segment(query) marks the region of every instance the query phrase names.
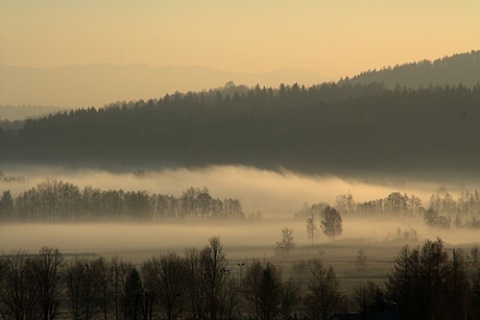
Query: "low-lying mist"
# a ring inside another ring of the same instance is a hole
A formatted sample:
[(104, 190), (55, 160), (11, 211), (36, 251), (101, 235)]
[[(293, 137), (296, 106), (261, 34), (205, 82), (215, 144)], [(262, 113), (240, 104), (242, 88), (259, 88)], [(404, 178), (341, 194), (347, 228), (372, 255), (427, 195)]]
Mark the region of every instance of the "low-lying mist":
[[(383, 197), (394, 191), (402, 193), (414, 194), (422, 200), (423, 204), (427, 204), (429, 196), (442, 186), (431, 182), (390, 180), (387, 177), (381, 180), (372, 180), (365, 182), (353, 179), (336, 177), (331, 175), (313, 176), (306, 176), (287, 171), (279, 172), (260, 170), (248, 167), (230, 166), (213, 166), (208, 168), (198, 169), (168, 169), (157, 171), (135, 171), (116, 174), (104, 171), (83, 169), (71, 170), (61, 167), (20, 167), (0, 168), (6, 176), (24, 176), (25, 180), (18, 182), (10, 182), (0, 181), (0, 190), (11, 190), (14, 197), (25, 190), (34, 187), (40, 182), (48, 178), (60, 180), (72, 183), (81, 187), (90, 186), (104, 190), (119, 189), (126, 191), (147, 191), (151, 193), (179, 196), (190, 187), (207, 187), (211, 195), (216, 198), (234, 198), (240, 200), (245, 214), (256, 214), (259, 210), (263, 217), (289, 218), (306, 203), (312, 204), (322, 202), (333, 204), (337, 195), (345, 193), (351, 193), (357, 203)], [(445, 187), (454, 192), (467, 186), (456, 184)]]
[[(294, 230), (293, 234), (296, 247), (306, 247), (310, 245), (304, 220), (284, 219), (265, 219), (258, 221), (224, 223), (217, 222), (205, 223), (96, 223), (56, 224), (36, 223), (5, 224), (0, 227), (1, 251), (7, 253), (13, 250), (20, 249), (35, 253), (43, 246), (57, 247), (64, 252), (79, 253), (121, 254), (127, 251), (176, 251), (181, 252), (188, 247), (202, 248), (211, 236), (219, 236), (226, 249), (242, 247), (247, 248), (262, 247), (266, 256), (272, 256), (277, 242), (281, 240), (281, 229), (286, 226)], [(397, 233), (414, 229), (418, 236), (418, 242), (439, 237), (448, 244), (455, 245), (479, 242), (478, 230), (432, 229), (425, 226), (421, 218), (397, 219), (343, 217), (343, 234), (337, 237), (336, 244), (344, 241), (357, 243), (359, 247), (378, 242), (393, 243), (400, 246), (406, 243), (396, 239)], [(328, 237), (320, 232), (318, 237), (314, 240), (315, 244), (329, 243)]]
[[(64, 252), (120, 253), (129, 250), (169, 250), (182, 251), (188, 247), (202, 248), (211, 236), (219, 236), (226, 247), (265, 247), (265, 255), (272, 255), (276, 243), (281, 237), (281, 229), (286, 226), (293, 229), (296, 245), (300, 247), (309, 245), (304, 219), (293, 219), (294, 215), (306, 203), (312, 204), (322, 202), (333, 204), (337, 195), (351, 192), (357, 202), (383, 198), (393, 191), (417, 195), (421, 200), (424, 207), (428, 206), (428, 197), (441, 186), (419, 181), (383, 181), (377, 184), (345, 179), (333, 176), (304, 176), (289, 172), (262, 171), (253, 168), (229, 166), (216, 166), (208, 168), (192, 170), (182, 169), (147, 172), (139, 171), (117, 174), (93, 170), (71, 170), (47, 167), (40, 168), (22, 167), (0, 168), (5, 176), (26, 178), (10, 181), (0, 181), (0, 190), (10, 190), (14, 197), (48, 178), (72, 183), (82, 188), (89, 185), (103, 190), (120, 189), (127, 191), (145, 190), (150, 193), (179, 195), (190, 187), (208, 188), (214, 198), (235, 198), (240, 200), (246, 216), (261, 213), (262, 220), (176, 223), (168, 222), (128, 222), (114, 223), (109, 222), (81, 223), (4, 223), (0, 226), (0, 251), (7, 252), (18, 249), (36, 252), (44, 245), (57, 247)], [(382, 241), (392, 241), (396, 233), (414, 229), (420, 241), (440, 237), (447, 243), (455, 244), (479, 242), (478, 231), (466, 229), (436, 229), (428, 228), (421, 217), (405, 218), (354, 217), (343, 215), (343, 233), (336, 241), (358, 240), (363, 243)], [(314, 243), (328, 243), (328, 238), (321, 233)], [(453, 193), (460, 190), (461, 185), (443, 186)]]

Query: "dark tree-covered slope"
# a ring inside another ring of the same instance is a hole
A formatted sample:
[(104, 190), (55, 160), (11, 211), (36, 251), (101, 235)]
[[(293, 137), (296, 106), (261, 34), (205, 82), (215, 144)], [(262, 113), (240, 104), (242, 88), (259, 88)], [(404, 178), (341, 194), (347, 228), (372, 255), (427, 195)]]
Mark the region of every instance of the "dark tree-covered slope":
[(368, 71), (356, 76), (349, 80), (352, 84), (376, 82), (382, 82), (388, 87), (393, 89), (398, 85), (414, 88), (434, 86), (456, 85), (460, 83), (468, 87), (472, 87), (480, 82), (480, 50), (467, 53), (458, 54), (431, 61), (427, 60), (399, 65), (378, 70)]
[(19, 132), (0, 130), (0, 162), (5, 163), (42, 163), (108, 167), (137, 166), (153, 167), (180, 166), (190, 167), (217, 164), (239, 164), (271, 169), (285, 168), (301, 172), (334, 173), (364, 172), (395, 173), (441, 172), (477, 174), (480, 157), (480, 86), (469, 88), (462, 86), (433, 87), (413, 90), (401, 89), (389, 90), (378, 84), (359, 85), (343, 84), (324, 84), (316, 87), (282, 86), (277, 90), (257, 87), (241, 94), (223, 94), (219, 91), (168, 95), (164, 99), (115, 104), (103, 109), (82, 109), (28, 121)]

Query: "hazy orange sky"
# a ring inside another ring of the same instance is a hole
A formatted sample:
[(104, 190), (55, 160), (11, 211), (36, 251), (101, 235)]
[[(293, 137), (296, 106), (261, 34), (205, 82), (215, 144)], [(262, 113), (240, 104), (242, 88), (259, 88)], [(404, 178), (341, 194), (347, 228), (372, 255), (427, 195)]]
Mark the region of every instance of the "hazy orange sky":
[(331, 78), (350, 76), (365, 70), (425, 59), (432, 59), (480, 48), (480, 0), (474, 0), (327, 0), (288, 1), (284, 0), (241, 0), (236, 1), (214, 0), (144, 0), (140, 1), (126, 0), (1, 0), (0, 5), (0, 64), (46, 68), (75, 64), (111, 63), (122, 65), (136, 63), (145, 63), (151, 66), (206, 66), (228, 71), (258, 73), (284, 68), (298, 68), (311, 70)]

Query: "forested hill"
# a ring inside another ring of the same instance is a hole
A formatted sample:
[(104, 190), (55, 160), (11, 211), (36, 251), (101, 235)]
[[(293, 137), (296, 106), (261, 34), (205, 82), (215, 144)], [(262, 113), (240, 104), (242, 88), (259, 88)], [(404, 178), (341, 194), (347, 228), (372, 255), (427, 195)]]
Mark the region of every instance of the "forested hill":
[(468, 87), (472, 87), (480, 82), (480, 50), (468, 52), (438, 59), (433, 61), (425, 60), (418, 62), (404, 64), (386, 68), (379, 70), (368, 71), (354, 77), (350, 80), (352, 84), (376, 82), (382, 82), (388, 87), (393, 89), (398, 85), (414, 88), (425, 87), (432, 85), (437, 85), (441, 86), (462, 84)]
[(412, 90), (405, 89), (389, 90), (378, 84), (358, 85), (330, 83), (307, 88), (296, 85), (282, 86), (278, 89), (256, 87), (240, 94), (231, 86), (222, 91), (166, 95), (163, 99), (114, 104), (102, 109), (81, 109), (67, 113), (60, 113), (39, 119), (28, 120), (20, 132), (0, 130), (0, 163), (35, 163), (64, 164), (76, 166), (98, 166), (106, 168), (137, 167), (145, 168), (202, 166), (214, 164), (238, 164), (270, 169), (286, 168), (294, 171), (322, 173), (417, 173), (422, 172), (478, 175), (480, 159), (480, 86), (469, 88), (462, 86), (434, 87)]

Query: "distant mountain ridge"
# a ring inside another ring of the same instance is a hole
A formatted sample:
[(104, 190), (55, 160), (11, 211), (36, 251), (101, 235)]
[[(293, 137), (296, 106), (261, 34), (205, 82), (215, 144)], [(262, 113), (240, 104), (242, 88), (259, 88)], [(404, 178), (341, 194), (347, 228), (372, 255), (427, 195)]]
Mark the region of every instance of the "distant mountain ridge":
[(456, 54), (432, 61), (427, 60), (399, 65), (378, 70), (370, 70), (355, 76), (349, 80), (352, 84), (361, 83), (382, 82), (389, 88), (393, 89), (398, 85), (402, 87), (416, 88), (434, 86), (443, 86), (447, 85), (452, 86), (461, 84), (468, 87), (472, 87), (480, 83), (480, 50), (473, 50), (467, 53)]
[(58, 68), (46, 69), (19, 67), (0, 65), (0, 105), (46, 105), (66, 108), (99, 107), (117, 101), (145, 100), (162, 97), (168, 93), (206, 90), (222, 86), (229, 81), (250, 86), (260, 85), (278, 87), (280, 83), (296, 83), (310, 85), (330, 80), (312, 71), (293, 69), (283, 69), (266, 73), (254, 74), (229, 72), (206, 67), (182, 66), (151, 67), (141, 64), (116, 66), (112, 64), (98, 64), (94, 65), (72, 65)]
[[(133, 101), (155, 99), (177, 92), (200, 91), (223, 87), (227, 83), (241, 84), (246, 89), (258, 85), (267, 87), (278, 88), (280, 83), (289, 84), (297, 83), (307, 86), (320, 84), (331, 80), (311, 71), (295, 69), (284, 69), (260, 74), (234, 73), (206, 67), (190, 66), (174, 66), (152, 67), (142, 64), (137, 64), (118, 66), (111, 64), (73, 65), (50, 69), (15, 67), (0, 64), (0, 120), (19, 120), (29, 117), (36, 117), (55, 110), (84, 108), (93, 106), (97, 108), (120, 101)], [(456, 54), (431, 61), (426, 60), (389, 67), (378, 70), (370, 70), (338, 82), (353, 85), (361, 83), (366, 84), (375, 82), (384, 84), (386, 88), (393, 89), (398, 86), (413, 88), (436, 86), (457, 86), (461, 84), (470, 88), (480, 83), (480, 50), (473, 50), (467, 53)]]
[(65, 110), (66, 109), (58, 107), (42, 106), (24, 105), (18, 106), (14, 106), (8, 105), (6, 106), (0, 105), (0, 124), (2, 120), (16, 121), (14, 120), (21, 120), (34, 117), (39, 117), (47, 115), (53, 113)]

